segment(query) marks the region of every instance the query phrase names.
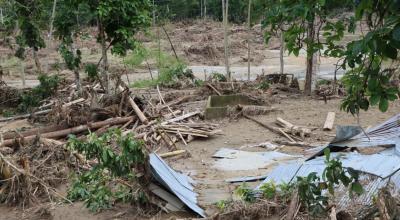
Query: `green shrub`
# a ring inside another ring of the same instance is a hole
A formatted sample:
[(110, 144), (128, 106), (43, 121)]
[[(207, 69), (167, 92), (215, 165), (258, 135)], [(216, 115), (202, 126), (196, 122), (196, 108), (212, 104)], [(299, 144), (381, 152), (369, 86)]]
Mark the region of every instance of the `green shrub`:
[(141, 203), (147, 202), (146, 195), (142, 190), (136, 176), (140, 171), (144, 170), (144, 166), (146, 158), (143, 149), (143, 143), (134, 139), (131, 135), (123, 136), (120, 130), (109, 130), (107, 133), (99, 137), (93, 133), (89, 135), (87, 141), (82, 141), (73, 136), (70, 137), (67, 145), (69, 149), (76, 151), (85, 155), (88, 160), (97, 160), (98, 162), (92, 169), (77, 176), (74, 180), (72, 186), (68, 191), (68, 198), (74, 201), (79, 200), (84, 201), (86, 207), (93, 211), (109, 208), (117, 201), (128, 202), (134, 201)]

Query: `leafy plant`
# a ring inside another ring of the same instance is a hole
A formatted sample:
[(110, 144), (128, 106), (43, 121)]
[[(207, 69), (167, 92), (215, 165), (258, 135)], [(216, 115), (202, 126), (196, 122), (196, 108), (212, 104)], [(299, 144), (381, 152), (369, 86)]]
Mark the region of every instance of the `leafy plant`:
[(220, 211), (224, 211), (226, 208), (230, 203), (230, 201), (224, 200), (219, 200), (219, 201), (215, 203), (215, 204)]
[(43, 75), (43, 74), (38, 77), (40, 84), (28, 92), (24, 94), (21, 95), (21, 102), (18, 107), (18, 111), (25, 112), (29, 110), (29, 109), (33, 107), (37, 107), (43, 99), (47, 98), (54, 94), (57, 90), (58, 84), (60, 80), (58, 76), (56, 75), (51, 76)]
[(120, 201), (124, 202), (135, 201), (141, 203), (147, 202), (145, 194), (142, 190), (135, 176), (144, 170), (145, 156), (142, 147), (143, 143), (132, 138), (132, 136), (122, 136), (121, 130), (109, 130), (107, 133), (99, 137), (92, 133), (90, 133), (86, 142), (79, 140), (75, 137), (71, 136), (68, 142), (68, 148), (79, 152), (85, 155), (88, 160), (96, 159), (98, 162), (92, 169), (79, 175), (75, 180), (68, 192), (68, 197), (72, 200), (82, 200), (90, 210), (95, 211), (111, 207), (113, 203)]
[(255, 193), (246, 183), (242, 183), (237, 189), (236, 187), (235, 194), (237, 195), (243, 200), (247, 202), (254, 202), (256, 200)]
[(212, 81), (221, 82), (227, 82), (227, 79), (225, 75), (221, 73), (216, 72), (212, 72), (214, 73), (211, 73), (211, 79)]
[(93, 81), (93, 80), (97, 79), (98, 75), (98, 69), (96, 64), (86, 64), (85, 67), (85, 71), (87, 74), (89, 78), (89, 79)]
[(260, 187), (261, 192), (262, 191), (264, 198), (271, 199), (272, 199), (276, 196), (277, 190), (277, 188), (275, 184), (273, 183), (275, 182), (268, 182), (264, 184)]
[(258, 89), (265, 90), (269, 89), (270, 85), (268, 81), (267, 80), (263, 80), (262, 82), (258, 84), (256, 88)]

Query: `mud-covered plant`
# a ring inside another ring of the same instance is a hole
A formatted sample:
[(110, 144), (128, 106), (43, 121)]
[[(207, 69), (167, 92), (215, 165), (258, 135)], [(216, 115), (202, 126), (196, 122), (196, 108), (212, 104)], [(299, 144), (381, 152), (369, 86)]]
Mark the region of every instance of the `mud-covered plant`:
[(224, 211), (228, 206), (231, 202), (231, 201), (224, 200), (220, 200), (215, 203), (215, 204), (217, 208), (221, 211)]
[(263, 197), (268, 199), (272, 199), (276, 196), (277, 192), (277, 188), (274, 182), (266, 182), (268, 183), (264, 183), (260, 188), (261, 192), (262, 190), (263, 196)]
[(119, 201), (126, 202), (132, 202), (145, 203), (147, 200), (144, 192), (137, 177), (142, 174), (146, 157), (142, 147), (143, 143), (132, 138), (132, 136), (123, 136), (120, 130), (111, 130), (99, 137), (93, 133), (89, 135), (87, 141), (82, 141), (72, 136), (69, 140), (68, 145), (69, 149), (74, 150), (85, 155), (87, 160), (94, 160), (98, 162), (90, 170), (77, 176), (68, 192), (68, 198), (72, 200), (79, 200), (84, 201), (86, 207), (93, 211), (97, 211), (103, 209), (111, 207), (114, 203)]
[(254, 190), (249, 187), (246, 183), (243, 183), (235, 190), (235, 194), (244, 201), (247, 202), (255, 202), (256, 200), (255, 194)]

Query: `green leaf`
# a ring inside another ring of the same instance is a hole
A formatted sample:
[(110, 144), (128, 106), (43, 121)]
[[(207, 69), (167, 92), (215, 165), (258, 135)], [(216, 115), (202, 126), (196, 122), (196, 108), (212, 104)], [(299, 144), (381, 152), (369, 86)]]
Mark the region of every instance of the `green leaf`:
[(324, 151), (325, 158), (328, 163), (330, 159), (330, 149), (329, 148), (325, 148)]
[(362, 186), (359, 182), (355, 182), (351, 184), (351, 191), (352, 191), (359, 195), (363, 193), (363, 191), (364, 191)]
[(392, 35), (393, 39), (397, 41), (400, 41), (400, 25), (397, 25), (393, 30)]
[(380, 97), (379, 95), (375, 94), (373, 94), (370, 98), (369, 100), (371, 105), (377, 105), (379, 103)]
[(392, 47), (392, 46), (389, 45), (391, 44), (387, 44), (384, 48), (383, 54), (387, 57), (391, 58), (392, 59), (396, 59), (397, 57), (397, 49)]
[(385, 112), (386, 112), (389, 106), (389, 104), (388, 99), (381, 97), (379, 104), (379, 107), (380, 111)]

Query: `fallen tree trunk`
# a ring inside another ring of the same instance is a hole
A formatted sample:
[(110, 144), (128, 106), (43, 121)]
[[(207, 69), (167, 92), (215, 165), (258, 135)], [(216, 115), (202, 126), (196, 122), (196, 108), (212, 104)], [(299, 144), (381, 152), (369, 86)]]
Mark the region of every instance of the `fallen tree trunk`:
[[(92, 129), (97, 129), (108, 125), (111, 126), (125, 123), (133, 119), (135, 117), (125, 117), (123, 118), (114, 118), (103, 121), (91, 123), (85, 124), (87, 125), (82, 125), (75, 127), (57, 131), (46, 133), (39, 135), (43, 138), (57, 138), (64, 137), (70, 134), (75, 134)], [(19, 139), (8, 139), (10, 140), (5, 140), (0, 147), (9, 146), (14, 145), (17, 141)], [(37, 137), (35, 136), (37, 135), (33, 135), (22, 138), (23, 141), (30, 141)]]
[(310, 135), (311, 131), (310, 129), (294, 125), (291, 123), (279, 117), (276, 120), (276, 124), (280, 125), (281, 127), (285, 128), (285, 131), (289, 133), (294, 135), (298, 135), (303, 138)]
[(19, 132), (13, 131), (3, 134), (3, 139), (5, 140), (9, 139), (25, 137), (33, 135), (39, 135), (41, 134), (59, 130), (67, 129), (69, 127), (65, 124), (61, 125), (52, 125), (44, 127), (38, 128), (34, 128), (23, 132)]

